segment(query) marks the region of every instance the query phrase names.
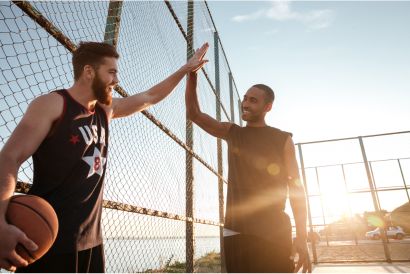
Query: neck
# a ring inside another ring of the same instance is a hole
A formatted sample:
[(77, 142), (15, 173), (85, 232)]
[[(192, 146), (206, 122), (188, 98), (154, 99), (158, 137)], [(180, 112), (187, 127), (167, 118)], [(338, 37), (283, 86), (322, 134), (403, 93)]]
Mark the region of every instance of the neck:
[(73, 86), (68, 89), (69, 94), (78, 102), (90, 111), (94, 111), (97, 101), (94, 96), (91, 86), (87, 85), (84, 84), (79, 81), (76, 81)]
[(246, 127), (266, 127), (267, 125), (264, 119), (257, 121), (249, 121), (246, 123)]

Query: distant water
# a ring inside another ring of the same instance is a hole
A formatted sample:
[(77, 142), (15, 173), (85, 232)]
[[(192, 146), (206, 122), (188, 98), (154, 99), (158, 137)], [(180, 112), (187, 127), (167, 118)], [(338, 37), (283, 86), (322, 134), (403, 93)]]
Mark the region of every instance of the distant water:
[[(150, 269), (157, 269), (165, 265), (168, 260), (172, 257), (172, 262), (176, 261), (185, 262), (185, 238), (158, 238), (156, 239), (105, 239), (104, 243), (106, 262), (106, 272), (141, 272)], [(195, 240), (195, 260), (210, 252), (214, 251), (219, 252), (219, 237), (197, 237)]]

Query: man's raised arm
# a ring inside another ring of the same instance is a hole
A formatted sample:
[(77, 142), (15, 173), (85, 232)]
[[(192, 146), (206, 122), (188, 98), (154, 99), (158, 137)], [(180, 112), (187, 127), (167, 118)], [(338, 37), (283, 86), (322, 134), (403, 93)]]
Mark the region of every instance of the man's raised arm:
[(197, 96), (197, 72), (192, 72), (187, 75), (186, 93), (185, 98), (186, 104), (187, 118), (196, 124), (208, 133), (216, 137), (225, 139), (227, 136), (230, 128), (233, 124), (226, 122), (220, 122), (205, 113), (201, 112)]
[(113, 98), (111, 118), (117, 118), (127, 116), (146, 109), (151, 106), (159, 102), (169, 95), (183, 78), (190, 72), (199, 70), (208, 60), (203, 59), (209, 47), (209, 46), (206, 42), (202, 47), (198, 49), (192, 57), (188, 61), (188, 62), (179, 69), (164, 80), (146, 91), (124, 98)]

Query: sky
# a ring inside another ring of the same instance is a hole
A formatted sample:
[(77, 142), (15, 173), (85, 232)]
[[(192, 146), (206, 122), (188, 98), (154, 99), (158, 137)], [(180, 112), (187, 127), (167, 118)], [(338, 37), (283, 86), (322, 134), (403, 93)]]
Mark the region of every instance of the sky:
[[(293, 139), (296, 143), (410, 130), (408, 119), (410, 115), (410, 33), (407, 29), (410, 25), (410, 2), (335, 1), (209, 1), (208, 3), (221, 39), (241, 97), (253, 84), (262, 83), (269, 85), (275, 92), (276, 97), (273, 109), (267, 116), (267, 124), (293, 133)], [(303, 146), (303, 153), (306, 167), (335, 164), (335, 166), (305, 170), (310, 194), (314, 195), (321, 192), (325, 197), (321, 204), (319, 197), (310, 199), (313, 223), (321, 223), (322, 208), (326, 210), (327, 221), (337, 220), (342, 214), (357, 213), (374, 210), (370, 192), (346, 195), (346, 191), (355, 191), (359, 189), (369, 189), (366, 173), (363, 164), (338, 165), (363, 161), (358, 140)], [(409, 133), (373, 139), (369, 138), (364, 141), (369, 161), (410, 157)], [(403, 181), (397, 160), (372, 163), (373, 179), (378, 187), (403, 187)], [(381, 207), (390, 211), (409, 200), (404, 190), (379, 192)], [(410, 161), (403, 159), (401, 163), (407, 180), (410, 173)]]
[(251, 85), (258, 83), (265, 83), (274, 89), (276, 97), (273, 109), (267, 116), (267, 121), (271, 125), (294, 133), (294, 142), (302, 142), (409, 130), (410, 105), (410, 33), (407, 28), (410, 24), (410, 2), (336, 1), (209, 1), (208, 3), (230, 64), (241, 97)]
[[(409, 130), (410, 105), (410, 33), (407, 28), (410, 24), (410, 2), (325, 1), (261, 2), (231, 1), (227, 2), (210, 0), (208, 3), (221, 39), (241, 97), (251, 85), (258, 83), (267, 84), (275, 90), (276, 98), (273, 110), (267, 116), (268, 124), (294, 133), (294, 143), (328, 139)], [(331, 208), (329, 214), (338, 215), (345, 213), (347, 207), (341, 208), (347, 198), (339, 194), (345, 191), (343, 175), (340, 166), (319, 170), (317, 175), (312, 168), (306, 173), (311, 193), (319, 192), (316, 186), (319, 179), (328, 200), (339, 207)], [(334, 146), (308, 146), (304, 148), (305, 164), (311, 166), (361, 161), (360, 148), (356, 144), (347, 143)], [(385, 142), (367, 142), (369, 161), (410, 156), (410, 142), (407, 136), (394, 137)], [(374, 173), (378, 186), (389, 187), (403, 186), (397, 163), (393, 162), (374, 164)], [(348, 190), (368, 187), (366, 174), (355, 166), (344, 166)], [(381, 202), (384, 209), (391, 210), (408, 200), (404, 192), (383, 192)], [(364, 195), (352, 201), (357, 213), (373, 209), (371, 200), (363, 203)], [(140, 205), (165, 211), (168, 210), (150, 202), (158, 202), (141, 190)], [(141, 188), (147, 187), (141, 182), (159, 181), (157, 174), (146, 172), (139, 179)], [(196, 186), (207, 188), (209, 181), (217, 179), (205, 171)], [(408, 185), (410, 181), (410, 160), (406, 160), (402, 163)], [(152, 160), (160, 153), (172, 150), (156, 146), (152, 157), (145, 157), (145, 161)], [(200, 215), (205, 219), (215, 219), (218, 211), (204, 207), (210, 215)], [(198, 204), (205, 204), (209, 196), (197, 196)], [(321, 204), (317, 201), (312, 203), (314, 213), (320, 211)], [(178, 170), (171, 165), (168, 170)], [(163, 201), (162, 207), (170, 206)], [(167, 188), (161, 185), (159, 191)], [(170, 202), (174, 196), (169, 195)], [(39, 89), (47, 90), (40, 85)], [(364, 204), (365, 208), (357, 205)]]

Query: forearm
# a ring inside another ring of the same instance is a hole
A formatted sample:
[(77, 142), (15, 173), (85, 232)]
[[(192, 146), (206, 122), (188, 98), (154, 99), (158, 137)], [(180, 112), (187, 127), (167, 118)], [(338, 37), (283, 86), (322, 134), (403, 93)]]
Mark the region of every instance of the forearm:
[(201, 113), (199, 104), (197, 96), (197, 74), (195, 73), (189, 73), (187, 77), (186, 90), (186, 106), (187, 116), (189, 119), (194, 121), (197, 116)]
[(290, 188), (290, 202), (294, 216), (295, 220), (296, 230), (296, 236), (301, 239), (306, 239), (307, 237), (306, 223), (307, 219), (306, 201), (306, 197), (305, 192), (302, 186), (297, 186)]
[(1, 155), (0, 158), (0, 223), (5, 221), (5, 215), (8, 204), (10, 198), (14, 193), (16, 183), (17, 165), (14, 161), (5, 159), (5, 156)]
[(162, 100), (173, 91), (176, 86), (182, 79), (186, 75), (187, 71), (186, 64), (180, 68), (180, 69), (158, 84), (154, 86), (148, 90), (134, 95), (129, 97), (123, 98), (113, 98), (112, 111), (112, 118), (118, 118), (127, 116), (146, 109)]
[(186, 65), (184, 65), (179, 69), (171, 75), (164, 80), (159, 83), (148, 90), (147, 91), (147, 95), (149, 96), (150, 100), (149, 105), (153, 105), (159, 102), (169, 95), (175, 88), (182, 79), (188, 72), (189, 71)]

